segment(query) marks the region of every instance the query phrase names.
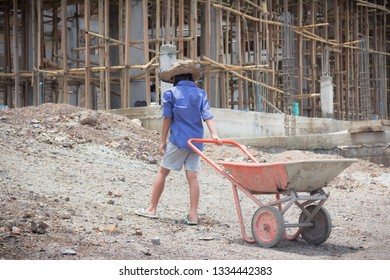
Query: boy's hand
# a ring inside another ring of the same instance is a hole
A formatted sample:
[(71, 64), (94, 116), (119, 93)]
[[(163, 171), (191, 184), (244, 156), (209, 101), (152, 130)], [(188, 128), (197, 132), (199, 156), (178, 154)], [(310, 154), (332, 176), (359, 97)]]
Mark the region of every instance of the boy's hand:
[(219, 146), (222, 146), (223, 144), (222, 140), (217, 136), (219, 135), (212, 135), (212, 137), (211, 135), (212, 139), (217, 141), (217, 143), (215, 143)]
[(159, 149), (159, 153), (162, 157), (164, 155), (166, 147), (166, 143), (160, 143)]

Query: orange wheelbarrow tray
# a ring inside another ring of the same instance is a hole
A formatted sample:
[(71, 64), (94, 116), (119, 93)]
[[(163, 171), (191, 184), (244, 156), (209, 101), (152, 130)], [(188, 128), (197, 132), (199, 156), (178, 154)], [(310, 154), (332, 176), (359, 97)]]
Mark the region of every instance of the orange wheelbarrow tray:
[[(228, 140), (222, 140), (223, 144), (233, 145), (240, 149), (252, 162), (214, 162), (195, 146), (192, 142), (217, 144), (217, 140), (205, 139), (190, 139), (187, 144), (207, 162), (231, 182), (242, 237), (245, 241), (253, 243), (257, 242), (260, 246), (269, 248), (275, 246), (284, 239), (294, 240), (300, 235), (307, 243), (317, 245), (326, 241), (330, 235), (332, 226), (331, 218), (328, 212), (323, 206), (329, 195), (324, 192), (323, 188), (344, 170), (358, 160), (352, 159), (312, 160), (269, 163), (259, 163), (253, 155), (243, 146), (236, 142)], [(246, 234), (238, 193), (238, 189), (260, 207), (253, 214), (251, 227), (252, 231), (252, 237)], [(294, 204), (302, 211), (296, 223), (286, 223), (283, 216)], [(275, 194), (275, 199), (268, 203), (262, 203), (258, 197)], [(293, 235), (287, 233), (286, 228), (298, 228)]]

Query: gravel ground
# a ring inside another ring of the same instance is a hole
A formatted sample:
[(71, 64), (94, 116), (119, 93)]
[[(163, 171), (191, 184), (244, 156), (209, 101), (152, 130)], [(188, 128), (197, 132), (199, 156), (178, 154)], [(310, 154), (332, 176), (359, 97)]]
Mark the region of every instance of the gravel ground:
[[(204, 162), (199, 178), (201, 184), (200, 221), (199, 226), (187, 226), (181, 221), (188, 209), (188, 189), (183, 172), (172, 172), (168, 178), (159, 208), (160, 218), (155, 220), (147, 219), (133, 214), (138, 208), (147, 206), (151, 190), (151, 186), (161, 158), (157, 154), (159, 134), (142, 128), (134, 121), (104, 112), (97, 112), (66, 105), (45, 104), (38, 107), (0, 110), (0, 259), (47, 260), (119, 260), (124, 259), (147, 260), (204, 260), (208, 259), (225, 260), (237, 259), (298, 260), (314, 259), (321, 260), (390, 260), (390, 168), (360, 160), (346, 169), (323, 189), (331, 195), (325, 205), (332, 219), (333, 228), (329, 239), (321, 245), (310, 245), (300, 238), (295, 241), (283, 241), (273, 249), (260, 248), (256, 243), (248, 243), (242, 240), (230, 183), (226, 178)], [(253, 147), (247, 147), (256, 158), (263, 162), (339, 158), (335, 156), (315, 154), (301, 151), (288, 151), (277, 154), (268, 154)], [(242, 157), (233, 147), (208, 145), (204, 153), (216, 160), (225, 159), (239, 161)], [(250, 235), (250, 220), (257, 206), (244, 195), (240, 195), (247, 231)], [(293, 210), (286, 218), (295, 220)], [(266, 202), (270, 196), (261, 196)]]

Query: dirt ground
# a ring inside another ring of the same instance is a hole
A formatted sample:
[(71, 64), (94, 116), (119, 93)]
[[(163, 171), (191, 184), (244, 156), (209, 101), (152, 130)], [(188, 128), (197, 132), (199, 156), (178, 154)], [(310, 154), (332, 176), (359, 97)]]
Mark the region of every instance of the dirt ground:
[[(209, 165), (203, 162), (203, 169), (199, 176), (202, 191), (199, 212), (200, 224), (196, 226), (185, 225), (182, 220), (188, 210), (188, 189), (183, 172), (171, 172), (159, 208), (160, 219), (151, 220), (135, 215), (135, 210), (147, 206), (151, 190), (151, 186), (161, 158), (157, 153), (159, 133), (142, 128), (137, 122), (112, 114), (87, 110), (67, 105), (44, 104), (38, 107), (0, 110), (0, 259), (47, 260), (118, 260), (123, 259), (150, 260), (229, 260), (233, 259), (302, 260), (308, 259), (329, 260), (358, 260), (363, 259), (390, 260), (390, 168), (361, 160), (348, 167), (324, 189), (330, 196), (325, 205), (332, 219), (332, 232), (328, 240), (320, 245), (310, 245), (300, 238), (295, 241), (283, 241), (273, 249), (260, 248), (256, 243), (242, 241), (230, 182)], [(265, 153), (253, 147), (246, 147), (262, 162), (331, 158), (339, 157), (299, 151), (288, 151), (276, 154)], [(233, 147), (208, 145), (204, 153), (216, 160), (242, 160), (242, 155)], [(247, 234), (251, 234), (250, 220), (257, 207), (246, 195), (241, 195)], [(292, 210), (288, 219), (296, 219)]]

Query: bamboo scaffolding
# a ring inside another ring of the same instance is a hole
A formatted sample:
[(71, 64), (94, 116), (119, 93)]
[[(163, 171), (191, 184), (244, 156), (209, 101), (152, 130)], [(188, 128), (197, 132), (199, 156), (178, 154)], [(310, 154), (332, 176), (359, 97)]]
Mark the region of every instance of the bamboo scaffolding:
[[(269, 89), (271, 89), (278, 92), (282, 93), (284, 92), (276, 88), (263, 84), (259, 82), (246, 77), (233, 70), (231, 70), (227, 69), (225, 65), (222, 64), (212, 60), (211, 59), (204, 56), (201, 58), (217, 66), (226, 70), (236, 76), (242, 79), (252, 83), (260, 85)], [(277, 112), (282, 113), (282, 111), (281, 111), (270, 102), (263, 96), (262, 97), (266, 103), (267, 102), (271, 107), (277, 111)]]
[[(282, 81), (283, 73), (283, 46), (294, 46), (291, 69), (294, 73), (290, 75), (296, 82), (293, 90), (300, 109), (299, 114), (313, 117), (319, 114), (321, 97), (318, 93), (320, 86), (320, 76), (325, 67), (330, 68), (327, 72), (334, 80), (334, 118), (357, 121), (362, 118), (362, 110), (369, 110), (362, 102), (362, 88), (357, 79), (360, 73), (362, 35), (367, 38), (369, 48), (364, 50), (370, 65), (365, 69), (368, 81), (367, 98), (372, 98), (372, 114), (382, 113), (381, 117), (388, 117), (390, 93), (388, 89), (390, 76), (388, 62), (390, 55), (389, 51), (388, 5), (380, 5), (378, 1), (341, 1), (243, 0), (233, 1), (217, 0), (139, 1), (140, 5), (136, 7), (131, 0), (114, 0), (53, 1), (53, 6), (47, 7), (44, 0), (27, 0), (25, 5), (20, 5), (20, 1), (12, 0), (10, 5), (4, 8), (4, 32), (4, 65), (0, 65), (0, 102), (16, 107), (32, 104), (37, 105), (47, 101), (52, 89), (45, 95), (44, 83), (55, 85), (60, 98), (54, 102), (74, 103), (87, 108), (110, 109), (113, 98), (120, 98), (120, 107), (128, 107), (134, 104), (129, 100), (139, 93), (129, 91), (133, 81), (141, 81), (146, 89), (146, 102), (150, 103), (150, 84), (156, 84), (156, 97), (159, 102), (159, 50), (162, 43), (170, 43), (178, 45), (178, 59), (190, 58), (204, 68), (203, 87), (209, 96), (211, 104), (216, 107), (254, 110), (263, 107), (265, 112), (286, 112), (286, 101), (289, 97)], [(290, 44), (283, 44), (283, 24), (280, 18), (281, 12), (290, 12), (295, 18), (288, 26), (293, 32)], [(134, 64), (130, 62), (131, 50), (143, 50), (143, 59)], [(142, 12), (143, 22), (138, 24), (132, 16), (133, 11)], [(132, 24), (139, 25), (139, 35), (134, 37), (130, 28)], [(325, 46), (329, 51), (326, 64), (322, 56)], [(68, 92), (77, 92), (77, 101), (74, 96), (69, 99)], [(130, 69), (138, 69), (137, 74), (130, 75)], [(84, 18), (83, 26), (79, 26), (78, 18)], [(260, 103), (253, 106), (258, 95)], [(70, 30), (77, 36), (67, 36)], [(29, 97), (29, 87), (33, 94)], [(29, 27), (29, 18), (33, 19)], [(20, 59), (15, 53), (21, 53)]]

